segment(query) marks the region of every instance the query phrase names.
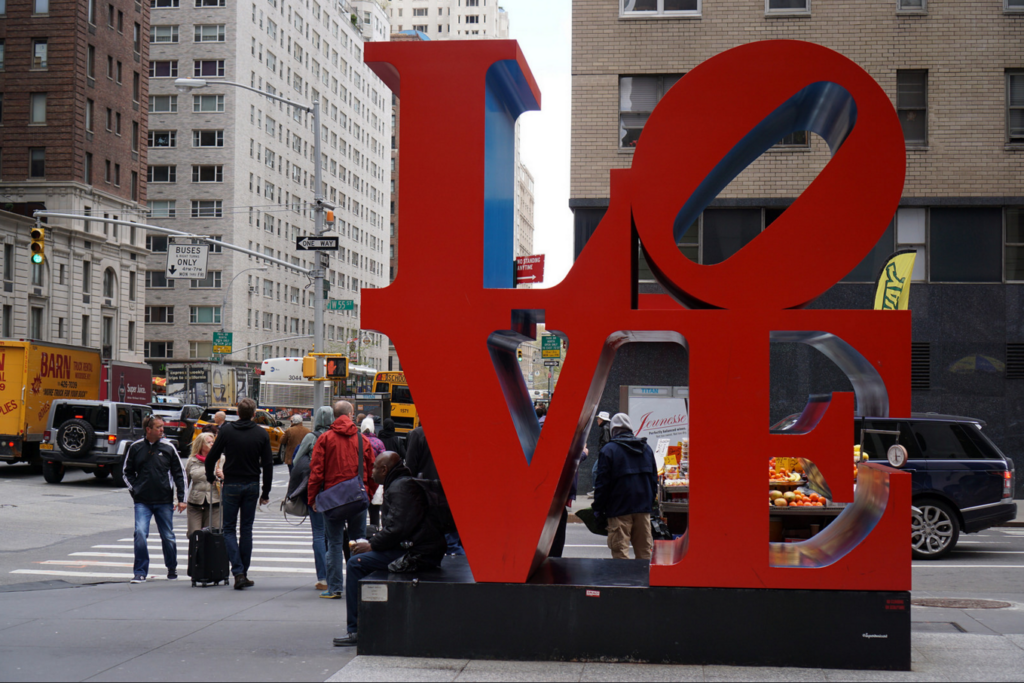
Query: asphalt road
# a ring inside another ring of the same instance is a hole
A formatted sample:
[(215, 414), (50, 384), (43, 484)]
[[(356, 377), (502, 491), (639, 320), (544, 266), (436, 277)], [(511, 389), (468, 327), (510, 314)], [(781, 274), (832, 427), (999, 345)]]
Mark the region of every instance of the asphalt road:
[[(108, 479), (100, 480), (81, 470), (69, 470), (62, 484), (49, 485), (23, 465), (0, 467), (0, 585), (50, 579), (79, 583), (114, 581), (131, 573), (133, 513), (128, 493)], [(1004, 527), (962, 537), (956, 550), (943, 560), (913, 563), (914, 591), (938, 594), (953, 593), (1018, 595), (1024, 603), (1024, 529)], [(294, 528), (283, 519), (277, 504), (286, 489), (287, 467), (276, 465), (271, 504), (257, 513), (254, 576), (299, 576), (314, 575), (308, 522)], [(590, 534), (582, 524), (569, 524), (564, 556), (601, 558), (610, 556), (604, 538)], [(152, 575), (162, 575), (162, 560), (154, 522), (151, 529)], [(180, 564), (187, 553), (184, 514), (175, 516)]]

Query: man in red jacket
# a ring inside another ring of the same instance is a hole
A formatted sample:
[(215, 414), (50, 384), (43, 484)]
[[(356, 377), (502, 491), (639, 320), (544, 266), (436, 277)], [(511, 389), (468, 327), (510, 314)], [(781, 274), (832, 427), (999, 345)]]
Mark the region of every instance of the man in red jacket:
[[(308, 503), (315, 512), (317, 494), (341, 482), (357, 476), (359, 461), (359, 429), (352, 420), (353, 407), (348, 401), (338, 401), (333, 408), (335, 419), (330, 429), (318, 438), (312, 452), (308, 485)], [(325, 526), (328, 590), (321, 594), (321, 598), (340, 599), (344, 588), (344, 534), (347, 526), (349, 538), (354, 541), (365, 538), (367, 519), (365, 510), (347, 519), (335, 519), (329, 514), (324, 515)], [(368, 439), (362, 439), (363, 479), (368, 496), (372, 499), (377, 486), (372, 477), (374, 461), (374, 452)]]

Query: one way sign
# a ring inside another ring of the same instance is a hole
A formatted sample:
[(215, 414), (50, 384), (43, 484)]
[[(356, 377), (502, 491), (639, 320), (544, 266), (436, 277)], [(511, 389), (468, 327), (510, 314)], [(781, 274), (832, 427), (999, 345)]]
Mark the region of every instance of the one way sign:
[(297, 250), (309, 250), (326, 251), (339, 249), (339, 239), (337, 236), (327, 237), (305, 237), (296, 237), (296, 246)]
[(171, 279), (205, 279), (207, 275), (207, 265), (209, 249), (209, 244), (194, 244), (190, 241), (182, 243), (169, 242), (168, 253), (166, 269), (166, 278)]

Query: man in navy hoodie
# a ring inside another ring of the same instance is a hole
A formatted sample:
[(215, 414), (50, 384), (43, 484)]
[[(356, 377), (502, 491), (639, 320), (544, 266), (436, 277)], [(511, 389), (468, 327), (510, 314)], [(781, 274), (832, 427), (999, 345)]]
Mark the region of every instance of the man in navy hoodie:
[[(222, 454), (227, 456), (223, 467), (224, 487), (221, 497), (226, 550), (231, 563), (235, 589), (240, 590), (255, 584), (247, 578), (247, 570), (251, 563), (253, 540), (252, 534), (257, 504), (268, 504), (273, 478), (273, 458), (268, 433), (252, 420), (257, 405), (252, 398), (243, 398), (237, 405), (238, 420), (222, 425), (206, 460), (207, 479), (214, 482), (216, 465)], [(240, 529), (236, 536), (236, 524), (240, 516)], [(260, 487), (260, 472), (262, 471), (262, 494)]]
[(653, 540), (650, 515), (657, 491), (657, 467), (653, 452), (644, 439), (634, 437), (629, 416), (618, 412), (611, 420), (611, 441), (600, 450), (596, 467), (593, 511), (607, 520), (608, 543), (613, 559), (628, 559), (628, 552), (631, 541), (637, 559), (651, 559)]

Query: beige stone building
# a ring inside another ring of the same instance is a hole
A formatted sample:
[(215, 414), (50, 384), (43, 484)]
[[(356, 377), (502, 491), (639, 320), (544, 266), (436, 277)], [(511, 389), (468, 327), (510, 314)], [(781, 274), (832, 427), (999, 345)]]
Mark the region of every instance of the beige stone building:
[[(577, 256), (598, 225), (608, 205), (610, 169), (630, 168), (634, 145), (651, 110), (678, 79), (712, 56), (748, 42), (775, 39), (810, 41), (838, 51), (864, 68), (888, 94), (903, 126), (907, 155), (906, 181), (900, 205), (885, 236), (863, 262), (813, 305), (825, 308), (871, 308), (874, 281), (887, 256), (900, 247), (918, 251), (913, 288), (913, 409), (975, 416), (988, 421), (987, 434), (1024, 465), (1024, 433), (1018, 420), (1024, 401), (1024, 55), (1024, 0), (573, 0), (571, 195)], [(829, 149), (819, 137), (801, 131), (778, 142), (731, 182), (709, 206), (678, 246), (689, 258), (706, 265), (723, 262), (763, 230), (797, 198), (829, 160)], [(772, 418), (794, 411), (812, 390), (828, 390), (826, 379), (835, 378), (826, 361), (802, 355), (778, 355), (773, 348)], [(640, 291), (661, 290), (641, 263)], [(714, 97), (691, 104), (713, 116)], [(613, 373), (608, 385), (632, 382)]]

